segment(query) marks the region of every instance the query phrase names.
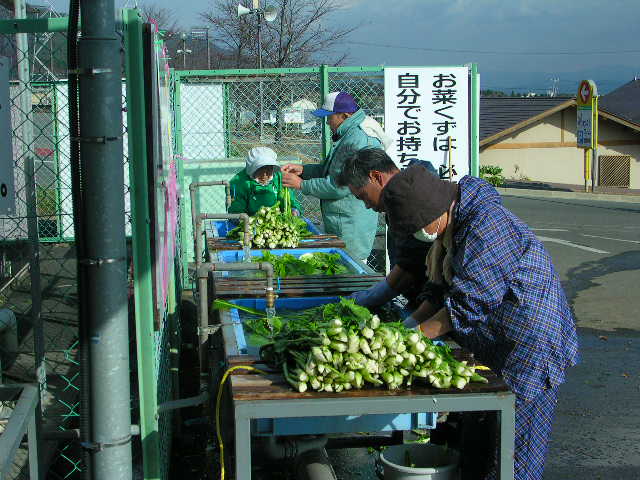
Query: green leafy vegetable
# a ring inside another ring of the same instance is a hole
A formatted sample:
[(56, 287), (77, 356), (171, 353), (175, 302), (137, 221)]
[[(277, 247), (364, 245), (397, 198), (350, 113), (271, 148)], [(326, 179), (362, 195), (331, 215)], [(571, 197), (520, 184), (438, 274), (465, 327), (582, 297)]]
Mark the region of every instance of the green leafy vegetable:
[(352, 299), (341, 298), (340, 302), (324, 305), (275, 319), (259, 318), (245, 322), (255, 333), (271, 340), (261, 347), (261, 356), (265, 362), (277, 368), (281, 368), (287, 381), (300, 393), (309, 389), (318, 391), (339, 392), (345, 390), (362, 388), (368, 384), (375, 386), (385, 385), (390, 389), (410, 387), (414, 381), (426, 382), (436, 388), (454, 388), (463, 389), (470, 382), (488, 382), (486, 378), (476, 374), (474, 366), (456, 360), (447, 345), (436, 345), (419, 331), (407, 328), (400, 322), (381, 322), (379, 317), (370, 313), (366, 308), (356, 305)]
[(348, 272), (348, 269), (341, 262), (340, 253), (333, 254), (322, 252), (307, 253), (302, 255), (298, 258), (291, 254), (276, 255), (268, 251), (262, 251), (262, 257), (253, 257), (251, 261), (256, 262), (266, 261), (271, 263), (274, 268), (274, 274), (278, 277), (283, 277), (313, 275), (336, 275)]
[[(307, 224), (302, 218), (290, 214), (291, 208), (289, 203), (289, 213), (282, 213), (278, 202), (273, 207), (262, 207), (254, 216), (249, 219), (250, 226), (252, 233), (252, 246), (256, 248), (267, 248), (274, 249), (279, 247), (288, 248), (293, 248), (298, 246), (300, 239), (310, 235)], [(239, 226), (233, 229), (227, 233), (227, 238), (231, 239), (242, 240), (244, 229), (244, 223), (242, 220)]]

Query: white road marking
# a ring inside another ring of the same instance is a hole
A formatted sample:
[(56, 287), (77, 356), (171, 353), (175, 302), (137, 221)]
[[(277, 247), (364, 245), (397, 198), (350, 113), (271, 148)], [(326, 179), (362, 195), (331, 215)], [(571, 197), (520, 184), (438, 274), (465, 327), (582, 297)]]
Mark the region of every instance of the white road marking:
[(610, 240), (616, 241), (633, 243), (640, 244), (640, 241), (631, 240), (614, 238), (601, 236), (594, 235), (582, 234), (582, 236)]
[(570, 231), (566, 229), (548, 228), (532, 228), (533, 231), (548, 231), (563, 232), (567, 232)]
[(542, 236), (538, 236), (538, 240), (556, 243), (576, 248), (595, 253), (606, 254), (611, 253), (609, 252), (577, 244), (566, 240)]

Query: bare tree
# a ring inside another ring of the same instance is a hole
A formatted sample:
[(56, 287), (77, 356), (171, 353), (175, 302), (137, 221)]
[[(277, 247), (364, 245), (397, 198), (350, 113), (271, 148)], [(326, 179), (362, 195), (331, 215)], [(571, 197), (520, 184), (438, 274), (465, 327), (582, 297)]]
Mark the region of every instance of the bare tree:
[(199, 13), (200, 18), (206, 22), (212, 25), (212, 38), (222, 50), (231, 53), (234, 59), (234, 67), (239, 68), (253, 66), (248, 64), (249, 60), (245, 57), (249, 54), (256, 32), (255, 27), (247, 16), (241, 17), (237, 16), (238, 0), (217, 0), (209, 11)]
[[(263, 67), (296, 67), (322, 63), (338, 65), (346, 61), (347, 55), (344, 43), (349, 34), (361, 25), (347, 26), (332, 26), (331, 15), (340, 9), (341, 2), (337, 0), (271, 0), (271, 4), (279, 11), (275, 22), (261, 22)], [(235, 52), (237, 67), (246, 66), (248, 58), (257, 56), (257, 19), (254, 14), (237, 18), (237, 0), (215, 0), (209, 11), (200, 13), (200, 17), (213, 25), (218, 33), (213, 38), (225, 48)], [(256, 66), (254, 62), (249, 66)]]
[(166, 31), (168, 35), (171, 35), (181, 31), (181, 27), (176, 19), (176, 14), (172, 9), (161, 7), (150, 2), (145, 2), (140, 4), (138, 8), (141, 10), (145, 22), (152, 21), (157, 23), (160, 30)]

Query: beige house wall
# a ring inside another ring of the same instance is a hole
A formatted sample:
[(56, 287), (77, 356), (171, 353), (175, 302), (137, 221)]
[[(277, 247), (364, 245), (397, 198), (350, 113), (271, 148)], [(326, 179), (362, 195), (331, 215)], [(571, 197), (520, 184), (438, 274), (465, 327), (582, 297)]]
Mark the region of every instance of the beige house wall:
[[(480, 165), (496, 165), (503, 168), (503, 174), (509, 179), (572, 184), (580, 185), (584, 183), (584, 150), (576, 148), (576, 107), (571, 107), (543, 119), (505, 137), (495, 144), (480, 147)], [(601, 116), (599, 122), (599, 138), (598, 155), (631, 155), (630, 188), (640, 190), (640, 133), (611, 120), (605, 119)]]

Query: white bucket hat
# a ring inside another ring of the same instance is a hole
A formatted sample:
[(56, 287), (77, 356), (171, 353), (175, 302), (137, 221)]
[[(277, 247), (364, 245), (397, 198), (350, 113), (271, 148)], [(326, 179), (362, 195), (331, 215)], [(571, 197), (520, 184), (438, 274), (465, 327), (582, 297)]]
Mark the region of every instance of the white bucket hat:
[(255, 147), (250, 149), (247, 155), (246, 164), (246, 172), (252, 179), (254, 175), (261, 167), (268, 166), (273, 166), (278, 169), (280, 168), (277, 162), (277, 155), (275, 151), (267, 147)]

